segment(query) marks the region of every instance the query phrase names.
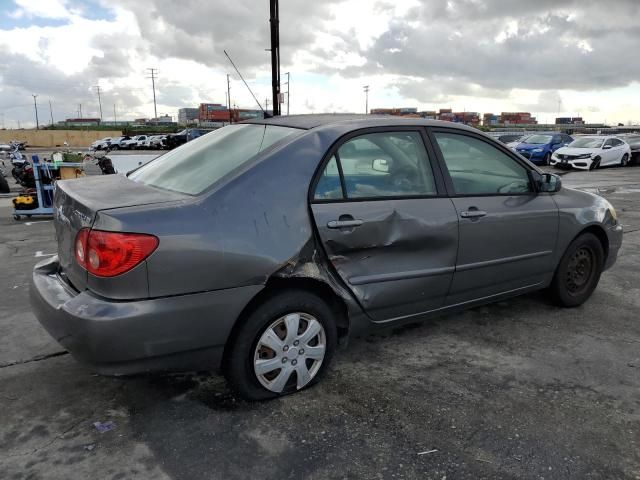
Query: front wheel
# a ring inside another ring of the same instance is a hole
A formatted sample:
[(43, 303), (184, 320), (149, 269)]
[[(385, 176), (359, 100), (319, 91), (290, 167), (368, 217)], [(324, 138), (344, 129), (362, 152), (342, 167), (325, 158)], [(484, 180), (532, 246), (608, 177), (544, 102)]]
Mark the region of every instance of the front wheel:
[(292, 393), (307, 387), (319, 380), (328, 367), (337, 343), (337, 334), (333, 310), (319, 297), (303, 290), (289, 290), (273, 296), (256, 308), (246, 319), (229, 346), (223, 369), (226, 377), (234, 389), (246, 400), (265, 400)]
[(543, 165), (547, 166), (550, 165), (551, 154), (550, 153), (546, 153), (543, 160)]
[(628, 165), (629, 161), (629, 157), (627, 153), (625, 153), (622, 158), (621, 161), (620, 165), (621, 167), (625, 167)]
[(601, 159), (598, 157), (596, 157), (592, 162), (589, 168), (590, 170), (594, 170), (598, 168), (599, 168)]
[(600, 240), (591, 233), (582, 233), (569, 246), (561, 259), (554, 276), (550, 289), (556, 303), (564, 307), (576, 307), (584, 303), (591, 295), (599, 281), (604, 262), (604, 251)]

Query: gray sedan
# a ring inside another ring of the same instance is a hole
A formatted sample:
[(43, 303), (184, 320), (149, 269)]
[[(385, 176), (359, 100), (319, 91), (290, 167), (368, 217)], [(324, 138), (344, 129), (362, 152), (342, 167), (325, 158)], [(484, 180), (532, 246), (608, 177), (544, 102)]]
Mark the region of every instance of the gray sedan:
[(348, 115), (310, 115), (272, 118), (224, 127), (175, 149), (129, 174), (57, 182), (54, 212), (59, 254), (34, 267), (31, 304), (44, 328), (79, 360), (101, 373), (122, 375), (154, 370), (221, 369), (233, 387), (247, 399), (266, 399), (293, 392), (315, 383), (327, 369), (339, 339), (384, 327), (417, 321), (544, 288), (559, 305), (574, 308), (587, 300), (598, 284), (601, 272), (614, 264), (623, 236), (613, 206), (599, 196), (562, 187), (560, 177), (542, 172), (498, 142), (472, 128), (436, 121)]

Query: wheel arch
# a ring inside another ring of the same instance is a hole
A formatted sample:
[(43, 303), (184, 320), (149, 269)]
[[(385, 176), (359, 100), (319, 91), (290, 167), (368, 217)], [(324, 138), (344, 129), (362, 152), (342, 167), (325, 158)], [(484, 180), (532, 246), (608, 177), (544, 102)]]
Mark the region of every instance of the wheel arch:
[(603, 264), (605, 264), (607, 260), (609, 253), (609, 240), (606, 232), (602, 226), (596, 224), (592, 224), (583, 229), (576, 235), (572, 239), (569, 245), (577, 238), (581, 235), (585, 233), (590, 233), (597, 237), (600, 242), (602, 246), (604, 255)]
[(233, 341), (249, 316), (261, 305), (281, 292), (288, 290), (302, 290), (316, 295), (326, 302), (334, 313), (339, 340), (344, 340), (348, 335), (350, 326), (347, 302), (328, 283), (317, 278), (307, 277), (286, 277), (274, 275), (268, 278), (264, 288), (251, 299), (238, 316), (233, 326), (225, 344), (222, 363), (226, 362)]

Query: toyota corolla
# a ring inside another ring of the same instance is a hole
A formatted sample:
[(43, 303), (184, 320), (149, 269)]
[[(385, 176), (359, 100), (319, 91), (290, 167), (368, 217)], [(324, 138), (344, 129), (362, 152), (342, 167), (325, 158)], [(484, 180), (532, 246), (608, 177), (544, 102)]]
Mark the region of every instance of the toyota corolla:
[(45, 329), (77, 359), (103, 374), (127, 374), (156, 370), (220, 369), (242, 397), (261, 400), (301, 390), (317, 381), (327, 369), (339, 340), (378, 328), (412, 322), (545, 288), (560, 306), (574, 307), (585, 302), (596, 288), (601, 273), (615, 262), (623, 235), (613, 207), (599, 196), (562, 187), (560, 177), (542, 172), (503, 145), (472, 128), (444, 122), (365, 116), (312, 115), (271, 118), (223, 127), (162, 156), (126, 176), (113, 175), (58, 182), (55, 195), (55, 225), (59, 254), (35, 266), (31, 290), (33, 309)]

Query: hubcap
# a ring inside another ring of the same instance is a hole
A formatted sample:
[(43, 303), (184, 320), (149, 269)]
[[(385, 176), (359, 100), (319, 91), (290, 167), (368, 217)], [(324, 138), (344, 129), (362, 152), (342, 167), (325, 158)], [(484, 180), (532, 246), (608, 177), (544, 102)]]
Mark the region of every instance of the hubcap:
[(324, 329), (319, 321), (312, 315), (300, 312), (295, 312), (276, 319), (264, 332), (258, 341), (254, 354), (254, 371), (259, 382), (268, 390), (278, 393), (282, 392), (287, 386), (295, 384), (296, 388), (300, 389), (307, 385), (317, 374), (322, 364), (326, 349), (326, 338)]
[(593, 252), (588, 247), (583, 246), (574, 253), (569, 262), (566, 275), (566, 286), (569, 293), (574, 295), (582, 293), (588, 285), (592, 275), (594, 262)]

